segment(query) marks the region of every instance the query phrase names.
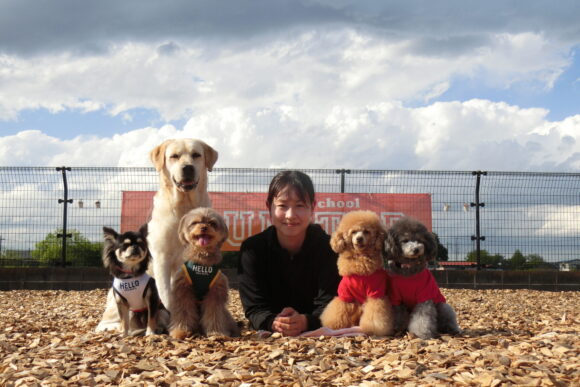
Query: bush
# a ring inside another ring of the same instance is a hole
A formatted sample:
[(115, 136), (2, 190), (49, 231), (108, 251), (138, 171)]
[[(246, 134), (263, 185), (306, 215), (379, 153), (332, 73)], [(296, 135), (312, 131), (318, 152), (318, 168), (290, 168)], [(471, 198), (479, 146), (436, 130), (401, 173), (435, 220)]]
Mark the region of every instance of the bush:
[[(504, 257), (499, 254), (492, 255), (486, 250), (482, 249), (480, 252), (480, 264), (489, 266), (496, 267), (500, 266), (504, 261)], [(477, 262), (477, 252), (478, 251), (474, 250), (468, 253), (466, 261), (471, 262)]]
[[(102, 262), (101, 257), (102, 243), (98, 242), (91, 242), (77, 230), (70, 230), (71, 237), (67, 239), (66, 252), (67, 260), (66, 265), (77, 266), (101, 266)], [(44, 240), (36, 243), (35, 248), (32, 252), (32, 257), (43, 265), (52, 266), (57, 266), (62, 264), (62, 238), (57, 237), (57, 234), (63, 234), (61, 229), (47, 235)]]

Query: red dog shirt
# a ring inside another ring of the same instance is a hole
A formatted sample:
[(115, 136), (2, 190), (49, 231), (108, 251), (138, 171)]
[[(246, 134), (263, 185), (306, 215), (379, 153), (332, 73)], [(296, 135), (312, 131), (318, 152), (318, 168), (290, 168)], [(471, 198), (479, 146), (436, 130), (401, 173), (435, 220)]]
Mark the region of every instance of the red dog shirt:
[(342, 301), (351, 303), (356, 301), (361, 304), (366, 302), (367, 297), (376, 298), (381, 298), (385, 296), (387, 288), (388, 276), (387, 272), (383, 269), (379, 269), (372, 274), (364, 276), (355, 274), (342, 277), (338, 287), (338, 296)]
[(390, 288), (389, 297), (393, 306), (403, 304), (411, 309), (417, 304), (430, 300), (436, 303), (446, 302), (445, 298), (440, 291), (435, 279), (432, 274), (427, 268), (419, 273), (409, 277), (390, 273)]

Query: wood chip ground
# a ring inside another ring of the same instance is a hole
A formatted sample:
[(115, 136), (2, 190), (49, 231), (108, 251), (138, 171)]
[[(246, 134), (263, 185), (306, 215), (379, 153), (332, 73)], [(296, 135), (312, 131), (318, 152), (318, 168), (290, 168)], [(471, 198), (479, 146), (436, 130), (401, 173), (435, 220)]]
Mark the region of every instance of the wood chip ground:
[[(94, 333), (105, 303), (106, 291), (0, 291), (0, 386), (187, 386), (191, 385), (242, 386), (274, 385), (295, 386), (508, 386), (580, 386), (580, 292), (550, 292), (523, 290), (441, 290), (455, 308), (464, 333), (455, 337), (446, 335), (434, 340), (423, 340), (407, 336), (384, 338), (367, 337), (311, 338), (259, 337), (255, 331), (245, 328), (241, 338), (197, 337), (179, 341), (164, 335), (124, 338), (118, 333)], [(245, 321), (237, 292), (231, 290), (231, 310), (238, 321)]]

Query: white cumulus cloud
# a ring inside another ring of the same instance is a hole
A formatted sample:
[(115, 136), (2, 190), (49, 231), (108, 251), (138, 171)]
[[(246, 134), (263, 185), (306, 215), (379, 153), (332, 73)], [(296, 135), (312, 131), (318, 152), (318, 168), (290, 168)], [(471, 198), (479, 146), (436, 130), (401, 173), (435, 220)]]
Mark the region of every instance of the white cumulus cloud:
[(204, 140), (218, 151), (220, 156), (216, 167), (259, 167), (317, 168), (463, 170), (580, 171), (580, 115), (556, 122), (546, 120), (547, 111), (540, 109), (526, 109), (485, 100), (472, 100), (464, 102), (438, 102), (425, 107), (409, 108), (399, 103), (385, 103), (363, 107), (336, 106), (312, 115), (305, 109), (283, 107), (264, 111), (245, 110), (239, 106), (219, 109), (192, 116), (181, 129), (168, 125), (158, 128), (150, 127), (108, 137), (79, 136), (70, 140), (61, 140), (36, 131), (24, 131), (14, 135), (0, 138), (0, 165), (101, 166), (151, 166), (148, 155), (152, 148), (167, 138), (193, 137)]

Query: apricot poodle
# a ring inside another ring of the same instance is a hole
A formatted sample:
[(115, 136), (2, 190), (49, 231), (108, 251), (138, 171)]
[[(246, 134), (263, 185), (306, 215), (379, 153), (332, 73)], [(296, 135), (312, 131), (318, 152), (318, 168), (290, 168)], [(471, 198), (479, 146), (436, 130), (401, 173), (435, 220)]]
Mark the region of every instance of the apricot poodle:
[(385, 230), (378, 216), (373, 211), (353, 211), (344, 215), (336, 231), (331, 236), (331, 247), (339, 255), (337, 263), (339, 273), (342, 277), (338, 290), (338, 294), (327, 306), (321, 316), (321, 322), (323, 326), (333, 329), (340, 329), (355, 326), (360, 326), (363, 332), (372, 335), (389, 335), (393, 333), (393, 325), (392, 310), (389, 300), (386, 295), (388, 276), (383, 267), (383, 260), (382, 253), (385, 235)]

